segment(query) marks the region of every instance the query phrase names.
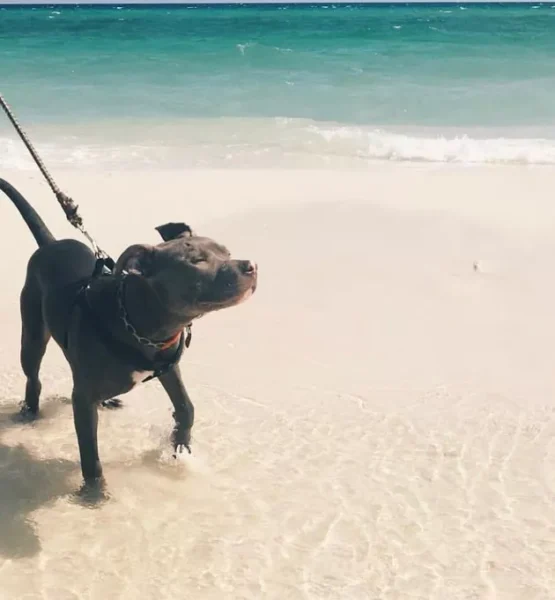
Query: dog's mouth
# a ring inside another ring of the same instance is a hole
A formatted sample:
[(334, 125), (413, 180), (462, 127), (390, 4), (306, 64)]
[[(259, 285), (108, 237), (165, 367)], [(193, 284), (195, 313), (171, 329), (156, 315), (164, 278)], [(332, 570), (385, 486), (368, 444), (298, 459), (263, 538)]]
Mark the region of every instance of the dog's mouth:
[(243, 303), (249, 299), (254, 293), (256, 290), (256, 283), (254, 283), (252, 287), (245, 292), (244, 292), (242, 296), (240, 296), (235, 305), (238, 305)]
[(253, 295), (257, 288), (257, 270), (256, 269), (246, 274), (241, 274), (232, 281), (227, 281), (222, 285), (217, 283), (206, 297), (199, 301), (199, 308), (206, 312), (228, 308), (244, 303)]

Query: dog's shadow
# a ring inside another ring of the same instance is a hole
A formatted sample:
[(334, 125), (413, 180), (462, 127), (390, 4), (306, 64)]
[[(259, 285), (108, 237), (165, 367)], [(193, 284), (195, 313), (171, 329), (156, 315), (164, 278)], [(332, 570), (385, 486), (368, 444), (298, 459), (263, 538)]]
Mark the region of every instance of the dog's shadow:
[[(2, 443), (1, 436), (3, 431), (21, 422), (21, 418), (15, 415), (17, 409), (13, 406), (0, 408), (0, 555), (10, 558), (26, 558), (36, 555), (41, 549), (40, 540), (31, 514), (38, 509), (74, 492), (76, 466), (74, 462), (62, 459), (41, 459), (32, 455), (23, 445), (9, 446)], [(50, 404), (48, 414), (57, 409), (55, 405), (63, 406), (64, 400)]]

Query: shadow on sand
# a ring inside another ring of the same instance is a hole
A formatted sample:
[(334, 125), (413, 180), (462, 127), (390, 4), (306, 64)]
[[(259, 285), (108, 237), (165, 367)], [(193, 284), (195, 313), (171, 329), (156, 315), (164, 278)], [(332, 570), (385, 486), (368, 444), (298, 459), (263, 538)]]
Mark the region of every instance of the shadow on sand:
[[(2, 443), (2, 433), (7, 429), (21, 424), (23, 419), (18, 414), (18, 408), (15, 402), (10, 406), (3, 406), (0, 410), (0, 555), (14, 559), (34, 556), (40, 551), (41, 546), (32, 517), (33, 512), (75, 491), (75, 475), (78, 467), (75, 462), (62, 459), (41, 459), (32, 455), (23, 445), (9, 446)], [(62, 407), (67, 400), (59, 398), (47, 399), (49, 416)]]

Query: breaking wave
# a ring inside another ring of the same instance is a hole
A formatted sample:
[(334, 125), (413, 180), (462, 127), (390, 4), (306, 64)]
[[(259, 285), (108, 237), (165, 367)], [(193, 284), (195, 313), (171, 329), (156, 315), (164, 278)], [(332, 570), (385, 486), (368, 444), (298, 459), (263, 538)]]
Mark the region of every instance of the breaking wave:
[[(468, 134), (414, 133), (394, 132), (376, 128), (287, 118), (246, 119), (242, 118), (194, 119), (154, 124), (138, 122), (114, 124), (102, 123), (72, 131), (42, 133), (36, 144), (47, 164), (60, 168), (83, 167), (113, 168), (178, 167), (257, 167), (316, 166), (380, 161), (426, 163), (555, 165), (555, 139), (516, 137), (473, 136)], [(0, 137), (0, 167), (26, 170), (36, 168), (21, 142), (8, 133)]]

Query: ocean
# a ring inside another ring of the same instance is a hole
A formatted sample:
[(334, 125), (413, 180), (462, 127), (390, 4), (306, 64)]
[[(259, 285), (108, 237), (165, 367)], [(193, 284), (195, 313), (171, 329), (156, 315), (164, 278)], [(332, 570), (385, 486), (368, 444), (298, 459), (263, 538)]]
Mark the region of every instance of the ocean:
[[(220, 5), (0, 6), (0, 89), (49, 162), (58, 167), (110, 166), (117, 168), (159, 167), (360, 166), (376, 161), (555, 164), (555, 4), (291, 5), (257, 5)], [(0, 120), (0, 164), (6, 167), (33, 168), (5, 119)]]

